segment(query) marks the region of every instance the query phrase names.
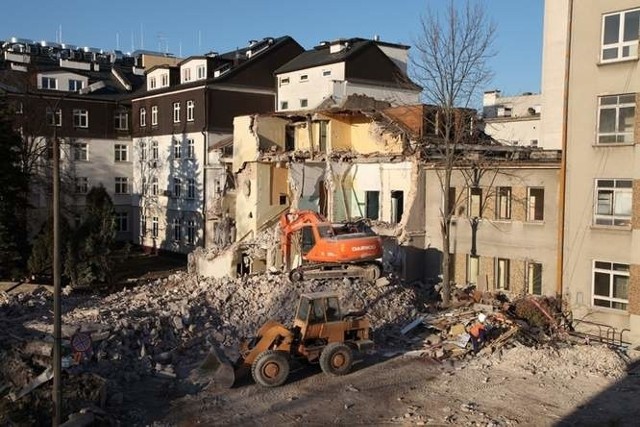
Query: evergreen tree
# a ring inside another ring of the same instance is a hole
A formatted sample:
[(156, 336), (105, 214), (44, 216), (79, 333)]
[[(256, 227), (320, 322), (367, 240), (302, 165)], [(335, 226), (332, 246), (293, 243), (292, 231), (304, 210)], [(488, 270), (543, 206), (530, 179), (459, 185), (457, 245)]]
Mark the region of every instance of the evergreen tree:
[(28, 181), (21, 168), (20, 157), (22, 140), (20, 136), (13, 128), (12, 116), (9, 111), (5, 98), (0, 98), (0, 277), (17, 277), (24, 272), (25, 262), (28, 252), (28, 246), (25, 225), (27, 202), (26, 194)]
[(86, 198), (86, 205), (84, 214), (81, 224), (74, 230), (67, 246), (67, 255), (65, 263), (65, 273), (73, 286), (84, 287), (99, 283), (111, 283), (113, 263), (112, 258), (112, 253), (115, 242), (116, 232), (116, 226), (113, 205), (111, 199), (103, 186), (91, 188)]

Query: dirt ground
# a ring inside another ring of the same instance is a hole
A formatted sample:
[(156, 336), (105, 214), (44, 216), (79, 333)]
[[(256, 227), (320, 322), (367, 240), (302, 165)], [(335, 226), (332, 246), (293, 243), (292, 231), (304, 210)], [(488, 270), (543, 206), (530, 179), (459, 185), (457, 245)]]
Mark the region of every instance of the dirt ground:
[(637, 400), (640, 392), (640, 369), (635, 365), (618, 379), (576, 370), (573, 379), (552, 370), (541, 372), (518, 368), (496, 356), (491, 356), (491, 364), (479, 359), (442, 364), (423, 357), (399, 356), (383, 360), (380, 354), (365, 358), (355, 365), (352, 373), (342, 377), (327, 377), (315, 366), (307, 366), (293, 372), (288, 382), (280, 388), (263, 388), (246, 379), (229, 391), (205, 391), (174, 400), (168, 412), (155, 420), (156, 425), (293, 425), (374, 425), (389, 424), (412, 425), (473, 425), (494, 426), (527, 425), (636, 425), (640, 412)]

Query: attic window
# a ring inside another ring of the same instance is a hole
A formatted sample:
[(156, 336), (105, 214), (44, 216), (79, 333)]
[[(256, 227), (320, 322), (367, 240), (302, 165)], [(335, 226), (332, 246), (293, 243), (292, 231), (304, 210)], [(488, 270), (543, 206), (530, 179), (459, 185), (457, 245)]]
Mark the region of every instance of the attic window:
[(331, 70), (324, 70), (322, 74), (324, 76), (330, 76), (331, 74)]
[(281, 85), (285, 85), (289, 84), (290, 80), (290, 78), (288, 77), (283, 77), (282, 79), (281, 77), (280, 83)]
[(306, 74), (302, 74), (304, 75), (300, 75), (300, 81), (303, 82), (308, 81), (308, 75)]

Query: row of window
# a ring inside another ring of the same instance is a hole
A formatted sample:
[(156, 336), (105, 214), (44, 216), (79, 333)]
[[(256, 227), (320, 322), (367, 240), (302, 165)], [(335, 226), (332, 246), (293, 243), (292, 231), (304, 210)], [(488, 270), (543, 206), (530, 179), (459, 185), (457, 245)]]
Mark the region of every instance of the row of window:
[[(195, 107), (195, 102), (192, 100), (187, 100), (186, 103), (186, 120), (190, 122), (194, 121)], [(172, 104), (173, 108), (173, 123), (180, 123), (181, 119), (181, 102), (175, 102)], [(151, 106), (151, 126), (158, 126), (158, 118), (159, 110), (157, 105)], [(140, 127), (145, 127), (147, 124), (147, 112), (145, 107), (141, 107), (139, 111)]]
[[(289, 102), (287, 101), (280, 101), (280, 108), (281, 110), (285, 110), (289, 109)], [(308, 99), (301, 99), (300, 98), (299, 103), (300, 108), (304, 108), (308, 107)]]
[[(73, 122), (73, 126), (77, 128), (89, 128), (89, 112), (85, 109), (73, 109), (72, 112)], [(62, 127), (62, 110), (60, 109), (54, 110), (50, 108), (46, 108), (46, 121), (49, 126)], [(114, 114), (114, 128), (117, 130), (128, 130), (128, 113), (124, 111), (119, 111)]]
[[(114, 177), (114, 193), (122, 195), (130, 194), (132, 188), (129, 177)], [(158, 178), (153, 178), (149, 181), (143, 179), (142, 190), (144, 196), (159, 196)], [(175, 198), (179, 198), (183, 197), (183, 179), (178, 178), (174, 178), (171, 190), (163, 193), (163, 195)], [(75, 194), (86, 194), (89, 189), (89, 179), (86, 177), (75, 177)], [(197, 185), (195, 179), (190, 178), (186, 180), (186, 193), (184, 196), (187, 199), (195, 199), (197, 194)]]
[[(159, 156), (158, 145), (158, 141), (152, 141), (148, 150), (146, 142), (141, 142), (141, 160), (146, 160), (149, 158), (153, 160), (158, 160)], [(73, 143), (73, 158), (77, 161), (89, 161), (89, 149), (87, 143)], [(114, 144), (114, 162), (125, 162), (130, 161), (129, 148), (127, 144)], [(182, 142), (174, 139), (172, 147), (172, 154), (174, 159), (180, 159), (183, 157)], [(190, 159), (195, 159), (195, 141), (192, 139), (187, 139), (186, 155), (185, 158)]]
[[(187, 220), (185, 226), (186, 236), (186, 244), (191, 245), (195, 245), (197, 233), (196, 228), (196, 222), (193, 220)], [(174, 242), (181, 243), (183, 236), (182, 220), (176, 218), (171, 223), (171, 236)], [(151, 218), (151, 238), (159, 238), (159, 218), (155, 216)], [(146, 217), (141, 214), (140, 223), (140, 236), (146, 236), (149, 231)]]
[[(41, 79), (41, 85), (42, 89), (46, 89), (57, 90), (58, 88), (58, 79), (53, 77), (49, 77), (43, 76)], [(68, 81), (68, 91), (77, 91), (81, 90), (84, 86), (84, 82), (82, 80), (70, 79)]]
[[(594, 260), (592, 274), (592, 306), (601, 307), (627, 311), (630, 270), (629, 264)], [(526, 262), (525, 267), (525, 284), (528, 294), (542, 295), (542, 264), (535, 262)], [(496, 258), (494, 262), (494, 284), (496, 289), (508, 291), (512, 290), (510, 280), (511, 260), (504, 258)], [(467, 256), (467, 280), (471, 283), (476, 283), (479, 275), (479, 257)]]
[[(301, 74), (298, 76), (299, 82), (303, 83), (309, 81), (309, 75), (307, 74)], [(290, 83), (291, 79), (290, 77), (283, 77), (281, 78), (280, 79), (280, 86), (288, 85)], [(322, 76), (324, 77), (328, 77), (332, 74), (331, 70), (323, 70), (322, 72)]]

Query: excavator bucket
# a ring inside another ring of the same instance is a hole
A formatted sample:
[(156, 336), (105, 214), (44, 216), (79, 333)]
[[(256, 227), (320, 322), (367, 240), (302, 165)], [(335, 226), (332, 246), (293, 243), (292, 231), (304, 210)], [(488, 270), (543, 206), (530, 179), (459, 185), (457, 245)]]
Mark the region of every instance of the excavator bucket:
[(234, 367), (223, 352), (215, 344), (210, 344), (210, 351), (200, 365), (191, 374), (191, 380), (202, 385), (207, 389), (228, 389), (233, 386), (235, 379), (235, 372)]

